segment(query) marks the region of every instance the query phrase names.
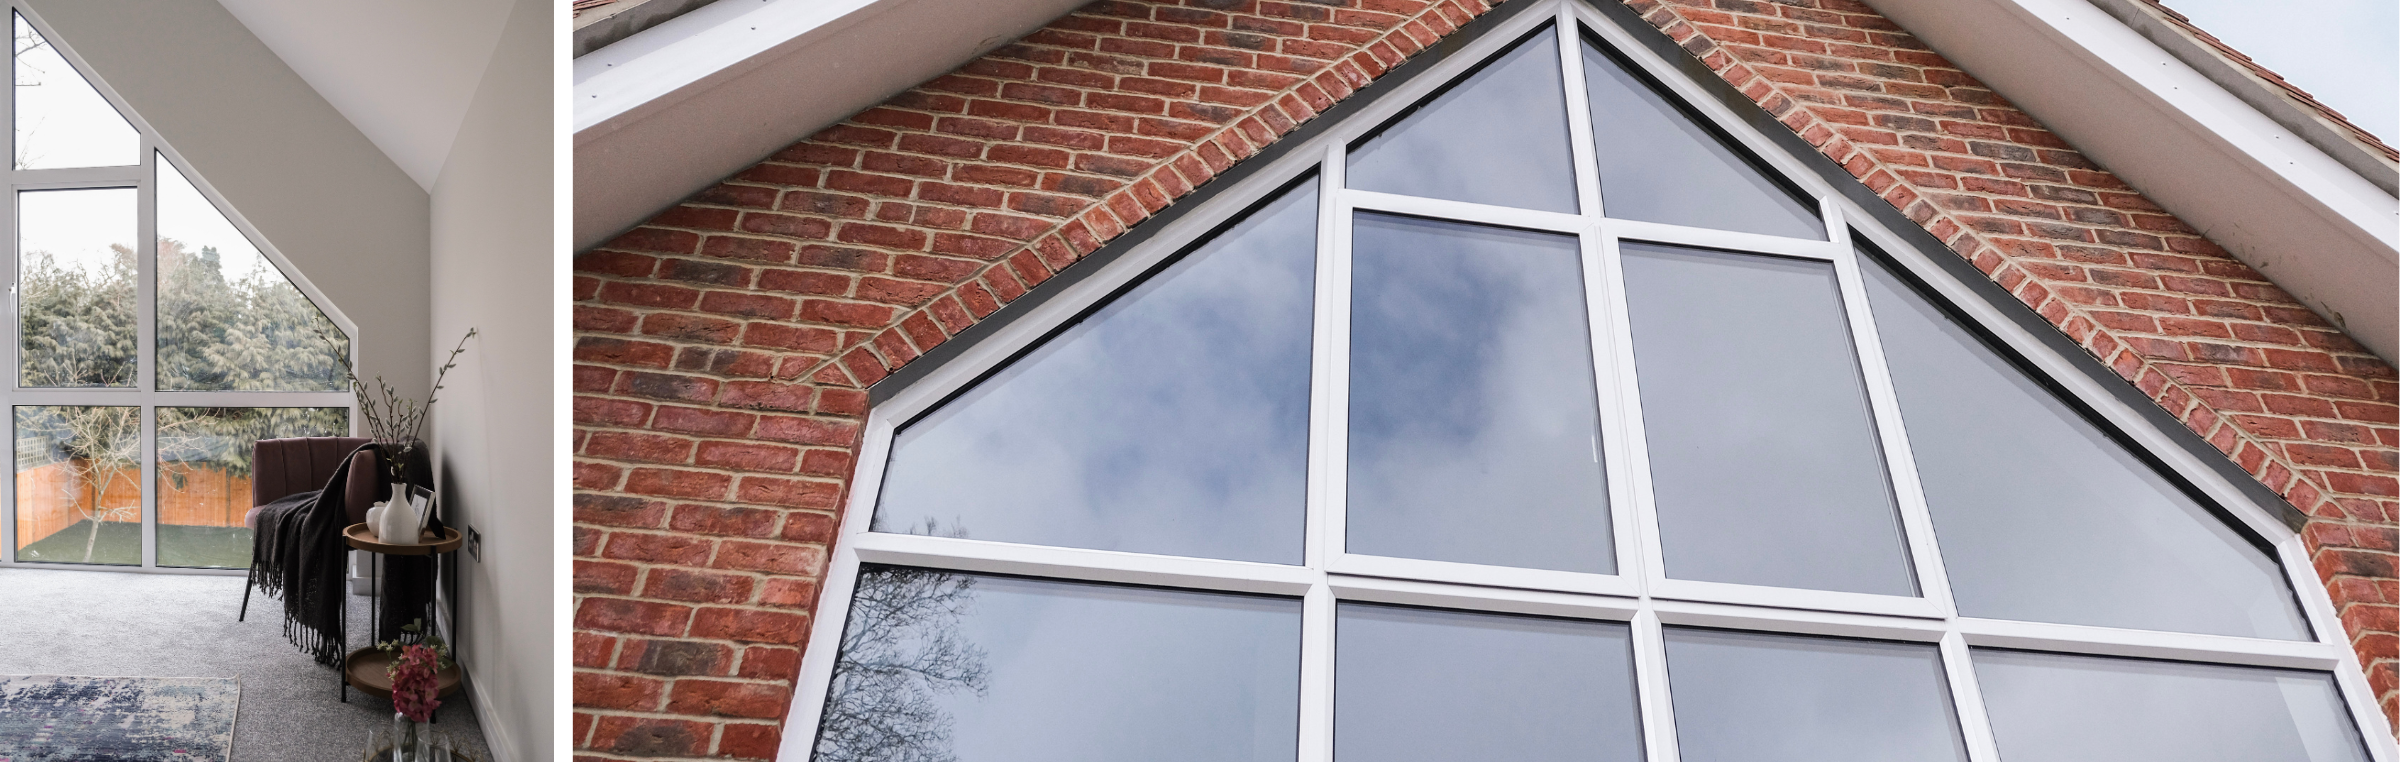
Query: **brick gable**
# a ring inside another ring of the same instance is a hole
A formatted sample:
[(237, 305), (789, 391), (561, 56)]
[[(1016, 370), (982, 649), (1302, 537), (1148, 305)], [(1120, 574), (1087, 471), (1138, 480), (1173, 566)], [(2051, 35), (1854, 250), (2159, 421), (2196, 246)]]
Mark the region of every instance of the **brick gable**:
[[(772, 758), (868, 404), (864, 388), (989, 315), (1487, 10), (1476, 0), (1102, 1), (806, 139), (575, 259), (575, 742), (583, 758)], [(2400, 515), (2400, 389), (2392, 369), (1865, 6), (1843, 0), (1633, 2), (1629, 4), (1707, 65), (2312, 517), (2305, 536), (2388, 714), (2396, 707), (2394, 517)]]

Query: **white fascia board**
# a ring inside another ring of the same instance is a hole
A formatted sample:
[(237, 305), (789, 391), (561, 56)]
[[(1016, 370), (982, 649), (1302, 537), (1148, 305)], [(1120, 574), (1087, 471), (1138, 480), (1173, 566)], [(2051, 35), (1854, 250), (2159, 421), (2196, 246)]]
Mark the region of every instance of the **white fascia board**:
[(2400, 357), (2400, 201), (2086, 0), (1865, 0), (1874, 7), (2157, 203), (2254, 268), (2388, 362)]
[(718, 0), (574, 60), (575, 200), (574, 249), (588, 248), (803, 137), (1014, 40), (1083, 4), (1075, 0)]

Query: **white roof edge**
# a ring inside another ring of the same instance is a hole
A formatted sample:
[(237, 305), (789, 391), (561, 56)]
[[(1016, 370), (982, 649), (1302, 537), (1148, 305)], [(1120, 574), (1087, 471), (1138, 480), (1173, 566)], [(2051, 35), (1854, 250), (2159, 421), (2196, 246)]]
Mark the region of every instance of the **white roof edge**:
[(2381, 144), (2370, 146), (2359, 128), (2293, 96), (2249, 66), (2235, 61), (2191, 33), (2192, 28), (2169, 19), (2169, 12), (2152, 0), (2087, 0), (2247, 103), (2388, 193), (2400, 195), (2400, 165)]
[(693, 9), (676, 18), (574, 59), (572, 74), (576, 99), (572, 125), (580, 140), (597, 126), (604, 135), (612, 122), (675, 104), (677, 97), (712, 78), (731, 74), (779, 47), (804, 47), (811, 38), (834, 34), (904, 0), (723, 0)]
[(1014, 41), (1083, 4), (1084, 0), (718, 0), (575, 59), (573, 69), (575, 250), (589, 248), (824, 127)]
[(1864, 0), (2084, 153), (2280, 286), (2388, 362), (2400, 356), (2400, 199), (2303, 136), (2287, 127), (2088, 0)]

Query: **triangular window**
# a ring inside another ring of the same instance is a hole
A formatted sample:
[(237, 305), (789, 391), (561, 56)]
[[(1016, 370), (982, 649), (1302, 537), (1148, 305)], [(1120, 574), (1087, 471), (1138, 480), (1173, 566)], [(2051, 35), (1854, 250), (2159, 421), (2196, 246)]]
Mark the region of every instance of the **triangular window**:
[(1443, 92), (1409, 109), (1387, 126), (1351, 149), (1348, 186), (1363, 190), (1503, 206), (1573, 213), (1577, 202), (1556, 36), (1544, 30), (1521, 42)]
[(1763, 169), (1758, 161), (1684, 106), (1666, 96), (1646, 78), (1587, 38), (1582, 44), (1583, 79), (1588, 90), (1604, 210), (1614, 218), (1815, 239), (1825, 238), (1825, 228), (1815, 201), (1801, 198)]
[(1282, 563), (1299, 562), (1305, 506), (1311, 304), (1318, 194), (1312, 180), (1284, 191), (1188, 251), (1172, 264), (898, 432), (874, 520), (877, 530), (1074, 547)]
[(0, 488), (0, 563), (236, 569), (250, 565), (253, 446), (258, 439), (350, 435), (353, 404), (344, 370), (350, 342), (336, 313), (314, 300), (264, 240), (246, 231), (233, 210), (89, 70), (28, 8), (13, 13), (15, 36), (11, 188), (14, 237), (5, 271), (13, 273), (12, 320), (0, 321), (13, 371), (0, 396), (10, 412), (15, 478)]
[(162, 155), (158, 164), (158, 371), (157, 388), (165, 390), (332, 391), (346, 388), (341, 361), (347, 350), (347, 339), (302, 292)]
[(2275, 559), (2166, 475), (1880, 264), (1863, 256), (1871, 302), (1959, 612), (1965, 616), (2293, 640), (2309, 638), (2309, 631)]
[[(2294, 587), (2299, 539), (2214, 473), (2151, 454), (2168, 436), (2106, 393), (2057, 391), (2035, 362), (2089, 362), (1946, 312), (1937, 259), (1885, 258), (1862, 242), (1904, 240), (1829, 184), (1839, 169), (1786, 173), (1821, 156), (1776, 156), (1752, 104), (1696, 102), (1655, 29), (1574, 0), (1525, 0), (1331, 113), (1353, 114), (1166, 212), (1136, 237), (942, 346), (876, 389), (851, 520), (836, 540), (814, 641), (791, 717), (822, 722), (816, 760), (866, 759), (904, 728), (908, 753), (927, 758), (1017, 757), (1106, 717), (1112, 740), (1260, 761), (1299, 758), (1716, 759), (1984, 759), (2047, 746), (2056, 758), (2124, 758), (2123, 738), (2175, 738), (2179, 749), (2236, 749), (2223, 759), (2345, 759), (2372, 704), (2340, 693), (2365, 683), (2313, 579)], [(2072, 686), (2126, 696), (2163, 689), (2204, 727)], [(1073, 712), (1034, 713), (1024, 696), (1071, 696)], [(1207, 696), (1204, 705), (1158, 701), (1157, 685)]]
[(137, 165), (141, 160), (140, 136), (130, 123), (22, 15), (14, 15), (15, 64), (14, 68), (15, 166), (19, 170)]

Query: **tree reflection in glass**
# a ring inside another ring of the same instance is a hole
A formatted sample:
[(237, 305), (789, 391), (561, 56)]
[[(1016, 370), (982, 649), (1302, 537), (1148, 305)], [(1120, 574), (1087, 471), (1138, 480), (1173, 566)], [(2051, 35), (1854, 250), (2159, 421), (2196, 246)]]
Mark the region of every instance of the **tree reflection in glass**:
[(1136, 758), (1158, 762), (1290, 762), (1297, 750), (1300, 602), (1290, 599), (975, 575), (914, 569), (863, 568), (815, 744), (818, 762), (1107, 762)]
[(952, 718), (934, 700), (941, 694), (962, 692), (982, 696), (988, 689), (984, 650), (960, 638), (958, 622), (972, 604), (975, 577), (923, 569), (880, 568), (861, 573), (819, 731), (816, 759), (822, 762), (948, 762), (957, 758), (951, 749)]

